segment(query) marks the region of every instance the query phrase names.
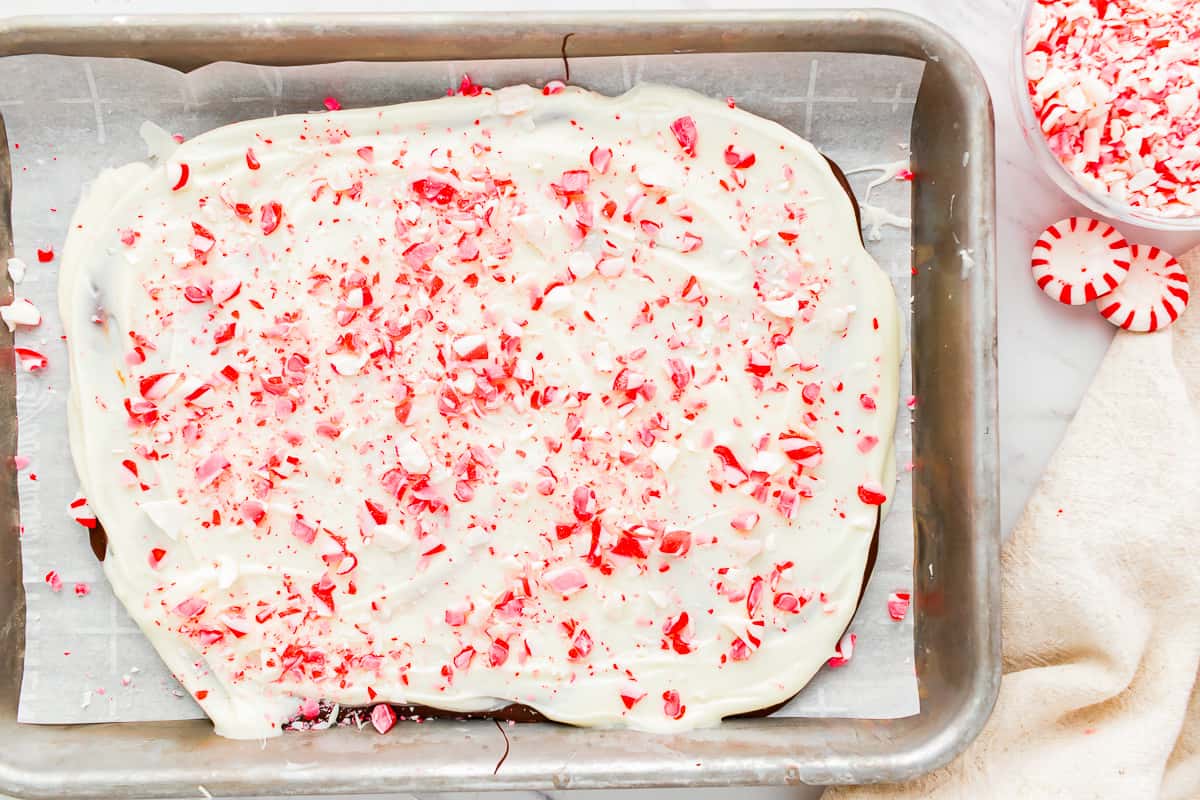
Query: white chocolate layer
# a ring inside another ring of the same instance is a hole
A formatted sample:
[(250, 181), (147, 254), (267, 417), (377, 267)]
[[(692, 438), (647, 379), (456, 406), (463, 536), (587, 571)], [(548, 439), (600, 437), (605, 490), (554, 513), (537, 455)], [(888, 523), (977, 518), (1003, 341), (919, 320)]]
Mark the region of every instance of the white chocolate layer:
[(861, 247), (850, 201), (815, 148), (778, 125), (687, 91), (645, 86), (613, 99), (573, 88), (551, 96), (521, 85), (474, 97), (242, 122), (184, 142), (163, 165), (134, 164), (101, 175), (83, 198), (63, 256), (60, 302), (71, 352), (71, 447), (86, 496), (110, 537), (105, 569), (118, 597), (225, 737), (269, 737), (316, 700), (355, 706), (387, 701), (469, 712), (522, 702), (561, 722), (663, 731), (700, 726), (788, 699), (830, 658), (854, 610), (890, 466), (899, 361), (897, 304), (888, 279)]

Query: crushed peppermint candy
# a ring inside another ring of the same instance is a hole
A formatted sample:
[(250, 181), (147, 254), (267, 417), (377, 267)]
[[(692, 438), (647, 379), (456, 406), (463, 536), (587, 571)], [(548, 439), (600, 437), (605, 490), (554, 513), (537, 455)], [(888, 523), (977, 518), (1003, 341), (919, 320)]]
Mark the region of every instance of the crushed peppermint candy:
[(68, 510), (73, 519), (84, 528), (91, 529), (96, 527), (98, 523), (97, 519), (88, 504), (85, 498), (81, 495), (77, 494), (70, 504)]
[(45, 574), (44, 581), (51, 590), (56, 593), (61, 591), (63, 587), (63, 581), (59, 574), (56, 571), (52, 570)]
[(21, 368), (30, 373), (39, 372), (46, 369), (48, 365), (48, 360), (42, 353), (28, 348), (20, 347), (13, 347), (14, 354), (18, 364)]
[(15, 331), (17, 327), (35, 327), (41, 323), (41, 313), (31, 301), (25, 298), (16, 297), (10, 304), (0, 306), (0, 317), (11, 332)]
[(837, 646), (834, 656), (827, 660), (828, 665), (832, 668), (836, 668), (845, 666), (851, 661), (856, 644), (857, 638), (856, 633), (847, 633), (842, 637)]
[(7, 260), (7, 270), (11, 280), (14, 285), (19, 284), (24, 280), (28, 268), (25, 262), (19, 258), (14, 257)]
[(1051, 153), (1081, 185), (1113, 201), (1160, 217), (1183, 218), (1200, 215), (1200, 47), (1200, 4), (1188, 0), (1038, 0), (1032, 3), (1024, 41), (1024, 74), (1034, 115)]
[(887, 604), (888, 615), (895, 621), (902, 621), (906, 617), (912, 595), (908, 592), (891, 592), (888, 597)]
[(379, 734), (385, 734), (389, 732), (397, 720), (397, 716), (391, 706), (384, 703), (375, 706), (372, 710), (370, 716), (370, 720), (372, 725)]

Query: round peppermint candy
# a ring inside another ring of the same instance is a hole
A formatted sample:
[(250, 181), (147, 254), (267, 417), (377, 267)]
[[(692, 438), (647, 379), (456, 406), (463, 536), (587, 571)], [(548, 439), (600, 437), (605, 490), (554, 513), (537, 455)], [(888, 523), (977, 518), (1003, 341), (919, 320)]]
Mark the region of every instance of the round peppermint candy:
[(1130, 331), (1149, 332), (1164, 328), (1174, 322), (1186, 308), (1189, 300), (1189, 284), (1187, 276), (1174, 257), (1158, 248), (1144, 245), (1132, 245), (1132, 263), (1128, 275), (1118, 288), (1098, 300), (1097, 307), (1101, 314), (1113, 324)]
[(1111, 225), (1087, 217), (1068, 217), (1049, 226), (1034, 245), (1031, 262), (1033, 275), (1038, 286), (1053, 299), (1066, 305), (1082, 305), (1110, 292), (1123, 281), (1130, 267), (1130, 246)]

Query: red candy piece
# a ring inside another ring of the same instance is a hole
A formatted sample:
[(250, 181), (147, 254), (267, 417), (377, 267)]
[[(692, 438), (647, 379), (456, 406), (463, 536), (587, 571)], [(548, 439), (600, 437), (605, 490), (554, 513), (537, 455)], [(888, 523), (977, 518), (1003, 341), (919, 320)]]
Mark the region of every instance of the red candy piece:
[(893, 592), (889, 594), (887, 602), (887, 608), (890, 618), (896, 621), (902, 621), (906, 616), (911, 600), (911, 593), (907, 592)]
[(691, 157), (696, 157), (696, 147), (698, 136), (696, 125), (692, 117), (684, 116), (678, 118), (671, 123), (670, 128), (681, 148)]
[(381, 703), (375, 706), (372, 710), (370, 717), (372, 725), (379, 734), (386, 734), (394, 725), (397, 718), (395, 712), (389, 705)]
[(464, 96), (472, 97), (477, 96), (482, 93), (482, 87), (475, 84), (468, 74), (464, 74), (458, 89), (457, 94)]
[(1130, 246), (1111, 225), (1085, 217), (1070, 217), (1050, 225), (1034, 245), (1031, 264), (1036, 284), (1052, 299), (1067, 305), (1082, 305), (1110, 292), (1122, 282), (1129, 270), (1131, 258)]
[(859, 485), (857, 491), (859, 499), (866, 505), (881, 506), (887, 501), (887, 496), (882, 486), (876, 482), (872, 481), (868, 481)]
[(838, 668), (846, 666), (852, 659), (857, 637), (855, 633), (850, 633), (843, 636), (836, 648), (835, 655), (828, 660), (828, 666), (832, 668)]
[(1128, 276), (1117, 289), (1101, 299), (1097, 305), (1101, 314), (1113, 324), (1130, 331), (1151, 332), (1167, 326), (1174, 322), (1186, 308), (1189, 300), (1189, 287), (1188, 278), (1174, 257), (1156, 247), (1132, 245), (1132, 264)]
[(184, 187), (188, 182), (190, 170), (187, 163), (182, 162), (177, 165), (169, 165), (168, 171), (175, 179), (172, 187), (172, 191), (177, 191)]
[(89, 507), (85, 498), (81, 495), (77, 495), (69, 505), (70, 514), (75, 521), (82, 526), (89, 529), (95, 528), (98, 524), (97, 519)]
[(19, 347), (14, 347), (13, 350), (19, 365), (28, 372), (37, 372), (45, 369), (48, 365), (48, 361), (46, 357), (37, 351), (31, 349)]
[(44, 578), (45, 583), (50, 587), (51, 591), (56, 592), (60, 592), (63, 586), (63, 582), (57, 571), (52, 570), (47, 572)]
[(261, 215), (260, 224), (264, 235), (269, 235), (275, 231), (278, 227), (282, 217), (282, 208), (280, 203), (273, 201), (264, 205), (261, 210)]

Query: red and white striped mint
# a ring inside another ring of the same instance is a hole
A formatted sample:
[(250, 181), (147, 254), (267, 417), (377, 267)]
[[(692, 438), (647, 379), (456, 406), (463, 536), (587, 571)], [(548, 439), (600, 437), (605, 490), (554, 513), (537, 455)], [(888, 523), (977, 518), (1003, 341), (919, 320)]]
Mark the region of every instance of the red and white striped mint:
[(1132, 265), (1128, 276), (1117, 289), (1098, 301), (1097, 307), (1101, 314), (1113, 324), (1130, 331), (1151, 332), (1168, 326), (1182, 314), (1189, 302), (1189, 284), (1187, 276), (1174, 257), (1156, 247), (1141, 245), (1132, 245)]
[(1049, 225), (1034, 245), (1031, 262), (1034, 279), (1042, 290), (1053, 299), (1066, 305), (1082, 305), (1110, 292), (1122, 282), (1129, 271), (1131, 256), (1129, 243), (1109, 224), (1087, 217), (1070, 217)]

